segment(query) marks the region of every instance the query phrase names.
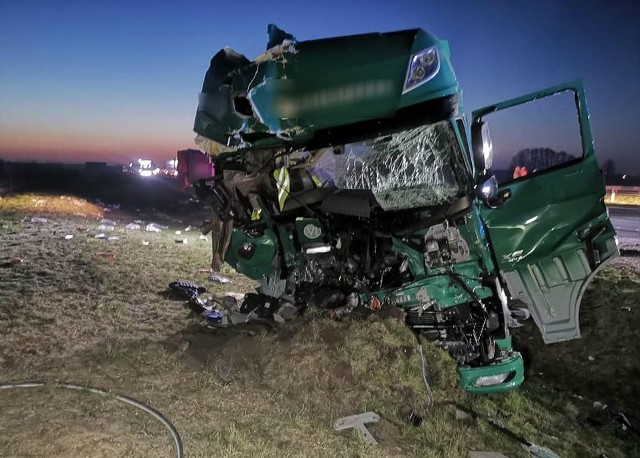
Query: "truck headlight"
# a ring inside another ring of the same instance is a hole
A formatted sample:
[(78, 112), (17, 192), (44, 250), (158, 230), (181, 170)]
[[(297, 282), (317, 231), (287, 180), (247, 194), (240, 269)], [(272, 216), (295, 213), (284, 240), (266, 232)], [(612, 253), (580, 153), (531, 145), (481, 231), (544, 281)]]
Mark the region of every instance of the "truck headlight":
[(510, 374), (505, 372), (504, 374), (500, 374), (488, 376), (482, 376), (477, 378), (475, 382), (475, 386), (489, 386), (502, 383), (507, 380)]
[(411, 55), (405, 79), (403, 90), (403, 94), (410, 91), (432, 79), (439, 70), (440, 66), (438, 53), (436, 47), (434, 46)]

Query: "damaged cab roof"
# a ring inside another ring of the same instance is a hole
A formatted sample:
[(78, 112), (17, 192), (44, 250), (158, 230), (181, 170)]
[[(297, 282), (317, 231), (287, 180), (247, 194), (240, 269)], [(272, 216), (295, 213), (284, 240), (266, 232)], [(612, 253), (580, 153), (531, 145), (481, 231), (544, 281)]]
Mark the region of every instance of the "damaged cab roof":
[(222, 49), (213, 57), (205, 77), (194, 124), (201, 149), (213, 154), (238, 150), (311, 145), (322, 146), (345, 140), (347, 131), (354, 141), (359, 131), (368, 136), (383, 124), (402, 124), (404, 119), (429, 116), (431, 121), (448, 118), (458, 110), (458, 84), (450, 64), (448, 43), (421, 29), (356, 35), (298, 42), (293, 36), (270, 24), (268, 28), (269, 39), (266, 51), (253, 61), (229, 48)]

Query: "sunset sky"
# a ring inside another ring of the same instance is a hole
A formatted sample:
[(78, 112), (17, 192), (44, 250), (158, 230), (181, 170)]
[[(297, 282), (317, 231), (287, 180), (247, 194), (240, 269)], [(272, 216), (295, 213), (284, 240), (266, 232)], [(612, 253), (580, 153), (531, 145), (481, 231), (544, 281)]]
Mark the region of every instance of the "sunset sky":
[(158, 160), (171, 158), (178, 149), (194, 147), (192, 127), (199, 91), (211, 56), (223, 46), (230, 46), (252, 59), (265, 49), (267, 24), (272, 22), (302, 40), (331, 36), (422, 27), (449, 41), (453, 64), (463, 88), (465, 111), (576, 78), (584, 78), (598, 157), (615, 159), (618, 170), (640, 175), (640, 1), (495, 1), (491, 0), (435, 1), (426, 0), (277, 2), (163, 1), (20, 1), (0, 0), (0, 159), (78, 162), (96, 159), (120, 164), (144, 155)]

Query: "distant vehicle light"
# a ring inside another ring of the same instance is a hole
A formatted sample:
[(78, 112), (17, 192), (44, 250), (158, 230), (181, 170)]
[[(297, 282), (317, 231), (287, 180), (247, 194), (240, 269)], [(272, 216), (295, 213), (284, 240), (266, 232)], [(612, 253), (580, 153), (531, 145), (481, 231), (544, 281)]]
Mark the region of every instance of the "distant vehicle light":
[(153, 174), (154, 173), (150, 170), (142, 170), (142, 168), (139, 172), (140, 176), (147, 177), (151, 177)]

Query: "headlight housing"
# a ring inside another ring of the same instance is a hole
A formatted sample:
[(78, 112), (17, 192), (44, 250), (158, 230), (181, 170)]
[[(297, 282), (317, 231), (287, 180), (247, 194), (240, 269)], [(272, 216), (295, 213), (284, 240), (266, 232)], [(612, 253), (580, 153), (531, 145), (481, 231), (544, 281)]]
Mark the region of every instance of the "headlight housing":
[(436, 47), (434, 46), (411, 55), (405, 79), (403, 90), (403, 94), (408, 92), (418, 87), (432, 79), (436, 75), (440, 68), (440, 62), (438, 53)]
[(476, 379), (475, 384), (476, 387), (482, 387), (494, 385), (499, 384), (505, 382), (509, 378), (510, 374), (508, 373), (502, 373), (504, 374), (489, 375), (481, 376)]

